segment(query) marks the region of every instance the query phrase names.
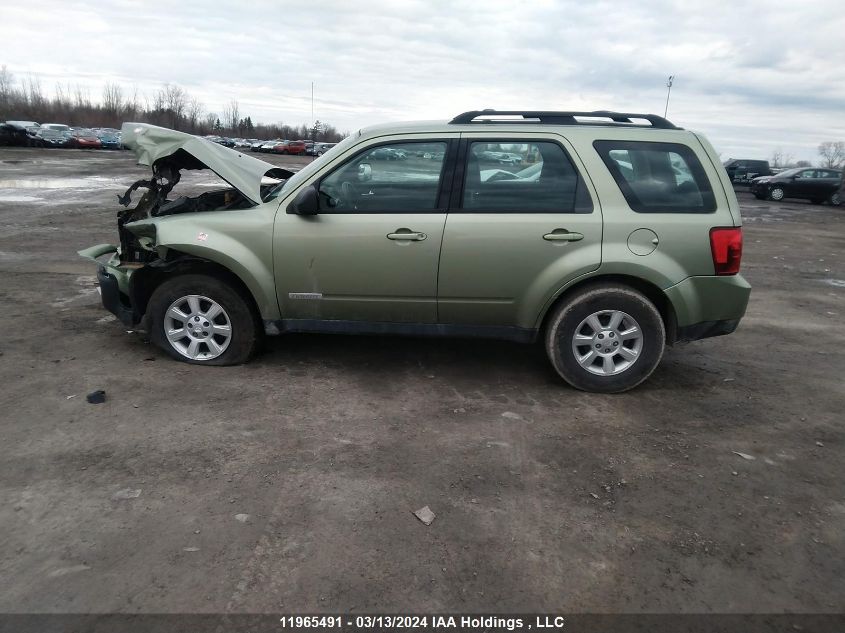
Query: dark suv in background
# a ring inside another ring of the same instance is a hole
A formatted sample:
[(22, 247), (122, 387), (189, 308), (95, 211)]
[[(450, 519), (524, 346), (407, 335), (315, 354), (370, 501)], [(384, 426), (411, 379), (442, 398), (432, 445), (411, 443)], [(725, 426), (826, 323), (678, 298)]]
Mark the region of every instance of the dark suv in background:
[(823, 168), (796, 168), (781, 172), (773, 176), (755, 178), (751, 184), (751, 192), (759, 199), (770, 199), (779, 202), (785, 198), (798, 198), (810, 200), (813, 204), (819, 204), (827, 202), (833, 205), (841, 205), (842, 170)]
[(749, 184), (751, 180), (757, 177), (768, 176), (772, 174), (768, 161), (762, 160), (738, 159), (730, 159), (723, 165), (733, 183)]

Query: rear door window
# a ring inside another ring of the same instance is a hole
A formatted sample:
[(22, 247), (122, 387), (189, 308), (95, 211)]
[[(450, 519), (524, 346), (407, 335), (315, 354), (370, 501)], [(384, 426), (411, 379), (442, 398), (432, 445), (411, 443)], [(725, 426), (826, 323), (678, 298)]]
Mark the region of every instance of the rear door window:
[(712, 188), (701, 164), (693, 151), (685, 145), (673, 143), (660, 143), (637, 141), (616, 141), (603, 140), (593, 142), (594, 146), (616, 182), (631, 209), (639, 213), (710, 213), (715, 211), (716, 205)]
[(470, 141), (466, 150), (461, 206), (464, 211), (499, 213), (590, 213), (593, 209), (592, 200), (580, 175), (561, 145), (553, 142), (507, 139), (494, 141)]

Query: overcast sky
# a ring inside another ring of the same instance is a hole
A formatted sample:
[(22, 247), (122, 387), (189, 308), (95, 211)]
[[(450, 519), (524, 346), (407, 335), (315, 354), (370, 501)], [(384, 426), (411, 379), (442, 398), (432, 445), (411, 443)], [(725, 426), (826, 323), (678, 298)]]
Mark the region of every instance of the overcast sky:
[(311, 118), (311, 81), (315, 83), (315, 116), (345, 131), (388, 120), (449, 118), (462, 111), (486, 107), (540, 109), (606, 109), (664, 113), (667, 75), (675, 74), (668, 115), (677, 125), (705, 132), (723, 157), (768, 158), (778, 146), (797, 159), (817, 160), (816, 146), (824, 140), (845, 140), (845, 7), (841, 0), (757, 1), (706, 1), (568, 2), (552, 0), (460, 2), (382, 0), (222, 3), (213, 0), (165, 2), (109, 2), (2, 0), (0, 59), (17, 78), (36, 77), (48, 93), (59, 83), (86, 86), (95, 100), (108, 80), (150, 95), (164, 82), (177, 83), (203, 102), (207, 111), (221, 112), (231, 98), (239, 100), (241, 114), (262, 122), (307, 123)]

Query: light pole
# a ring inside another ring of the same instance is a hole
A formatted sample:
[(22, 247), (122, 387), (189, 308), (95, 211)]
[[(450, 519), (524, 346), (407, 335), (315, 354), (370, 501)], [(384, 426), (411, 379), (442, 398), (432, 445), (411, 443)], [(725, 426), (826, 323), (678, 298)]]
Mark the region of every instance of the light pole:
[(674, 75), (670, 75), (667, 82), (667, 95), (664, 113), (664, 118), (666, 118), (668, 111), (669, 100), (672, 86), (674, 78)]

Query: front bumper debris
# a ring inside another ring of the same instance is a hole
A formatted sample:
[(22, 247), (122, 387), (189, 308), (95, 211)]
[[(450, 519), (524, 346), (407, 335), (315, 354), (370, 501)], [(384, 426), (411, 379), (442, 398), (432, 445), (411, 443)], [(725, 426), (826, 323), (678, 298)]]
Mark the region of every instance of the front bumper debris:
[(100, 288), (101, 298), (104, 308), (113, 314), (123, 323), (128, 326), (133, 326), (136, 322), (136, 317), (135, 312), (132, 307), (128, 305), (128, 298), (121, 292), (117, 277), (106, 270), (105, 266), (99, 265), (97, 272), (97, 276)]

